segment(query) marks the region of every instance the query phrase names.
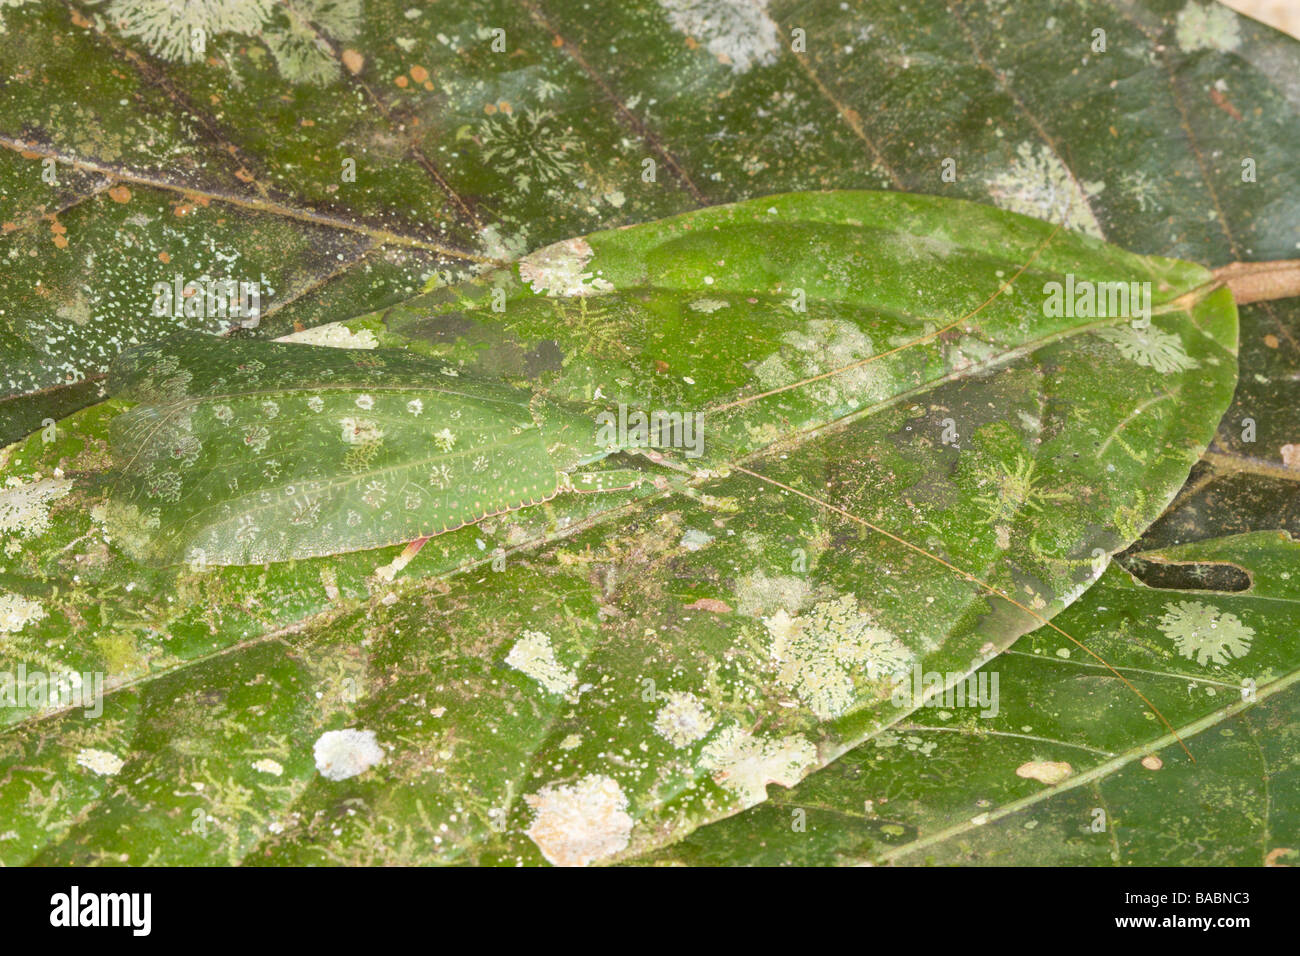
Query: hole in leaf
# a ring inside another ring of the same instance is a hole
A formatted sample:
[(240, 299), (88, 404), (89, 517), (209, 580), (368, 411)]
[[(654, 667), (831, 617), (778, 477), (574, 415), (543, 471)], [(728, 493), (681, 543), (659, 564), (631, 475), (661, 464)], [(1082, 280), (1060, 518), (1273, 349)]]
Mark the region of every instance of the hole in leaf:
[(1224, 563), (1174, 563), (1147, 561), (1131, 557), (1124, 564), (1127, 570), (1148, 587), (1167, 590), (1188, 590), (1230, 592), (1242, 592), (1250, 589), (1252, 582), (1250, 574), (1236, 565)]

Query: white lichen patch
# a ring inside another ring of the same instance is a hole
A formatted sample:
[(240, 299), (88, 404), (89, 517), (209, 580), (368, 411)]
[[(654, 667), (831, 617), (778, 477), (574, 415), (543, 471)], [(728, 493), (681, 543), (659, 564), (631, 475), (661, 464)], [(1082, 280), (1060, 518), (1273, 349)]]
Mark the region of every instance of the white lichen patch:
[(45, 617), (46, 613), (40, 602), (7, 592), (0, 592), (0, 633), (16, 634), (23, 630), (27, 625)]
[(713, 773), (713, 780), (740, 797), (741, 809), (756, 805), (766, 800), (766, 786), (772, 783), (791, 788), (817, 763), (816, 747), (800, 733), (779, 739), (757, 736), (735, 725), (730, 725), (705, 747), (701, 755), (701, 765)]
[(769, 65), (775, 62), (781, 49), (777, 25), (767, 13), (768, 0), (659, 0), (673, 28), (701, 43), (710, 53), (737, 73), (745, 73), (756, 65)]
[(783, 610), (764, 620), (770, 639), (770, 654), (778, 667), (777, 681), (792, 692), (819, 718), (828, 719), (840, 716), (856, 703), (857, 679), (879, 680), (897, 678), (911, 667), (914, 655), (894, 634), (876, 625), (870, 616), (860, 609), (855, 596), (846, 595), (816, 605), (807, 614), (792, 618)]
[(1048, 785), (1056, 785), (1070, 776), (1073, 771), (1071, 765), (1066, 762), (1038, 761), (1029, 761), (1016, 768), (1016, 775), (1025, 779), (1032, 779)]
[(1180, 337), (1155, 327), (1135, 328), (1129, 323), (1096, 330), (1093, 334), (1113, 345), (1124, 358), (1162, 373), (1171, 373), (1199, 367), (1199, 363), (1187, 355)]
[(714, 536), (701, 530), (695, 529), (688, 529), (683, 535), (680, 542), (680, 546), (685, 550), (694, 552), (704, 548), (714, 540)]
[(207, 41), (225, 33), (256, 35), (271, 15), (273, 0), (188, 0), (182, 3), (171, 0), (110, 0), (105, 13), (124, 36), (139, 38), (153, 54), (167, 60), (195, 63), (204, 61)]
[(1053, 222), (1064, 221), (1066, 228), (1098, 238), (1105, 238), (1100, 226), (1089, 205), (1089, 199), (1104, 190), (1104, 182), (1078, 182), (1053, 150), (1046, 146), (1024, 142), (1017, 147), (1016, 157), (1010, 168), (987, 182), (989, 193), (995, 204), (1001, 208)]
[(834, 371), (840, 373), (809, 384), (800, 392), (816, 402), (833, 407), (864, 403), (869, 399), (883, 397), (885, 393), (879, 363), (868, 363), (851, 367), (874, 354), (872, 341), (855, 323), (839, 319), (814, 319), (806, 322), (803, 329), (789, 331), (780, 335), (783, 347), (757, 364), (753, 373), (764, 388), (778, 388)]
[(108, 751), (87, 748), (81, 750), (76, 757), (76, 763), (100, 776), (114, 776), (121, 770), (125, 763), (122, 758)]
[(325, 83), (340, 75), (337, 63), (320, 41), (312, 25), (318, 26), (336, 41), (351, 39), (359, 32), (362, 21), (362, 0), (295, 0), (294, 15), (280, 21), (285, 26), (274, 26), (277, 4), (270, 0), (110, 0), (105, 9), (109, 20), (123, 35), (139, 39), (152, 54), (166, 60), (193, 64), (205, 61), (216, 37), (230, 33), (262, 38), (271, 53), (281, 74), (292, 82)]
[(613, 287), (608, 281), (596, 277), (586, 267), (595, 255), (591, 247), (583, 238), (572, 238), (539, 249), (519, 260), (520, 279), (530, 286), (533, 292), (554, 297), (585, 297), (612, 291)]
[(316, 767), (322, 776), (331, 781), (341, 781), (357, 776), (384, 760), (384, 752), (373, 731), (347, 728), (342, 730), (328, 731), (322, 734), (315, 743), (313, 753)]
[(551, 186), (572, 181), (579, 173), (579, 159), (583, 151), (583, 142), (570, 127), (549, 110), (534, 110), (530, 108), (522, 111), (498, 112), (484, 119), (479, 127), (478, 138), (484, 160), (500, 174), (510, 179), (518, 193), (528, 193), (536, 186)]
[(381, 441), (385, 433), (374, 420), (347, 416), (340, 419), (341, 439), (344, 444), (351, 445), (365, 445)]
[(1203, 667), (1210, 662), (1222, 665), (1249, 652), (1255, 633), (1254, 629), (1246, 625), (1234, 614), (1220, 612), (1218, 608), (1198, 601), (1178, 601), (1165, 604), (1165, 612), (1157, 626), (1174, 644), (1181, 656), (1194, 660)]
[(373, 349), (378, 347), (379, 343), (374, 333), (367, 329), (354, 331), (343, 324), (336, 321), (277, 338), (278, 342), (350, 349)]
[(525, 629), (506, 657), (506, 664), (536, 681), (550, 693), (563, 694), (573, 691), (577, 684), (577, 676), (557, 660), (549, 636), (543, 632)]
[(1189, 53), (1204, 49), (1225, 52), (1232, 51), (1240, 45), (1241, 39), (1237, 17), (1230, 9), (1217, 3), (1200, 3), (1192, 0), (1177, 14), (1175, 36), (1178, 47), (1184, 52)]
[(713, 717), (698, 698), (688, 692), (674, 691), (666, 694), (666, 701), (656, 716), (652, 725), (654, 730), (676, 748), (683, 748), (705, 737), (712, 729), (715, 722)]
[(49, 511), (50, 503), (67, 495), (73, 485), (70, 480), (54, 478), (33, 480), (25, 483), (21, 478), (11, 477), (0, 491), (0, 536), (33, 537), (41, 534), (48, 530), (50, 523)]
[(628, 847), (634, 820), (628, 813), (628, 800), (618, 782), (608, 776), (591, 774), (570, 785), (547, 785), (535, 794), (525, 796), (525, 801), (535, 812), (534, 820), (526, 832), (549, 862), (558, 866), (582, 866), (614, 856)]
[(729, 307), (729, 303), (724, 300), (713, 298), (703, 298), (689, 302), (689, 308), (694, 311), (709, 314), (720, 310)]
[(775, 610), (783, 609), (795, 614), (807, 599), (810, 589), (806, 577), (791, 575), (768, 577), (764, 571), (758, 569), (738, 580), (735, 590), (737, 612), (748, 617), (758, 617)]
[(256, 761), (252, 764), (253, 769), (263, 773), (278, 777), (283, 774), (283, 766), (278, 762), (269, 758), (264, 758)]

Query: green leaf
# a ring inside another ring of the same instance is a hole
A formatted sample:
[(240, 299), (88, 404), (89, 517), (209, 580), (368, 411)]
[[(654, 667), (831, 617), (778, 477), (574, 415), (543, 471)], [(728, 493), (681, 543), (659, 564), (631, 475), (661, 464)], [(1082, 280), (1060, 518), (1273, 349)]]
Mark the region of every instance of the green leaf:
[(1205, 577), (1228, 565), (1246, 578), (1236, 590), (1158, 590), (1143, 586), (1114, 563), (1095, 587), (1057, 619), (1064, 629), (1089, 636), (1088, 645), (1143, 689), (1170, 716), (1195, 758), (1194, 764), (1150, 714), (1134, 713), (1124, 689), (1092, 660), (1048, 631), (1027, 636), (981, 670), (986, 685), (998, 674), (998, 711), (985, 718), (976, 709), (928, 705), (789, 791), (774, 790), (770, 803), (696, 832), (652, 859), (700, 864), (833, 864), (858, 863), (1016, 865), (1281, 865), (1295, 863), (1300, 811), (1294, 800), (1297, 745), (1295, 714), (1300, 667), (1293, 625), (1300, 588), (1300, 544), (1281, 532), (1254, 532), (1141, 555), (1146, 561), (1183, 564)]
[[(935, 386), (1000, 368), (1005, 383), (1024, 376), (1016, 417), (953, 409), (918, 429), (927, 455), (936, 443), (956, 451), (962, 430), (975, 454), (939, 466), (968, 488), (966, 509), (1006, 540), (1022, 511), (1068, 514), (1059, 504), (1103, 478), (1132, 485), (1133, 493), (1115, 500), (1111, 522), (1130, 538), (1153, 517), (1200, 452), (1209, 421), (1217, 420), (1234, 378), (1235, 316), (1226, 291), (1185, 313), (1169, 303), (1209, 283), (1208, 272), (1183, 264), (1135, 256), (982, 206), (898, 194), (842, 193), (772, 197), (549, 246), (483, 282), (421, 297), (389, 311), (389, 328), (402, 329), (404, 316), (454, 315), (516, 342), (550, 343), (569, 358), (539, 381), (562, 404), (577, 451), (566, 458), (552, 449), (558, 433), (529, 410), (533, 393), (465, 377), (454, 367), (391, 353), (238, 342), (213, 356), (214, 340), (186, 336), (133, 354), (121, 376), (134, 383), (121, 394), (142, 404), (114, 424), (114, 443), (128, 493), (116, 498), (110, 527), (137, 558), (224, 564), (306, 557), (404, 542), (555, 496), (578, 461), (597, 456), (598, 394), (614, 418), (621, 407), (698, 418), (703, 445), (675, 452), (681, 466), (722, 468), (846, 418), (917, 398)], [(1127, 387), (1099, 389), (1088, 375), (1052, 374), (1041, 384), (1024, 358), (1037, 352), (1037, 365), (1068, 363), (1074, 353), (1122, 371)], [(1134, 328), (1140, 286), (1158, 317), (1151, 329)], [(664, 381), (662, 362), (690, 372)], [(158, 528), (136, 547), (141, 528)], [(707, 365), (680, 357), (709, 354)]]
[[(211, 568), (206, 560), (152, 573), (133, 613), (100, 603), (143, 573), (117, 546), (177, 556), (192, 546), (239, 560), (270, 537), (239, 538), (245, 515), (279, 536), (296, 514), (281, 504), (320, 482), (370, 490), (339, 495), (304, 542), (345, 550), (409, 536), (393, 501), (450, 452), (436, 440), (454, 413), (476, 418), (489, 468), (520, 478), (539, 465), (508, 443), (528, 434), (529, 393), (445, 374), (457, 366), (399, 352), (179, 338), (130, 354), (108, 430), (136, 519), (108, 521), (108, 548), (84, 566), (77, 591), (58, 593), (66, 548), (101, 539), (90, 481), (49, 505), (67, 524), (46, 535), (16, 596), (45, 615), (8, 642), (14, 657), (108, 673), (113, 714), (79, 731), (76, 711), (15, 726), (15, 740), (47, 739), (46, 721), (60, 720), (58, 761), (125, 759), (111, 792), (89, 794), (76, 812), (87, 819), (16, 859), (84, 860), (100, 852), (188, 863), (221, 855), (286, 861), (507, 860), (583, 863), (626, 857), (765, 799), (766, 782), (791, 783), (899, 717), (890, 693), (914, 665), (965, 674), (1059, 611), (1094, 581), (1098, 555), (1124, 547), (1165, 507), (1208, 440), (1235, 382), (1235, 306), (1200, 267), (1141, 256), (981, 205), (897, 194), (845, 192), (774, 197), (566, 242), (530, 255), (509, 273), (403, 305), (403, 315), (445, 312), (529, 345), (545, 334), (569, 360), (541, 376), (539, 397), (580, 409), (610, 403), (704, 414), (704, 457), (665, 447), (663, 456), (698, 470), (620, 493), (569, 497), (435, 537), (414, 560), (391, 551), (250, 567)], [(1135, 330), (1126, 315), (1045, 316), (1048, 282), (1152, 282), (1152, 326)], [(594, 315), (622, 348), (617, 359), (588, 351)], [(165, 586), (205, 596), (198, 608), (158, 609)], [(377, 449), (350, 466), (360, 415)], [(284, 647), (282, 630), (317, 608), (325, 612)], [(192, 839), (195, 812), (226, 824)], [(485, 484), (483, 510), (514, 500)], [(339, 821), (334, 810), (359, 798), (368, 810)], [(265, 780), (260, 760), (273, 760), (285, 779)], [(67, 658), (44, 649), (62, 632)], [(45, 453), (30, 441), (13, 464)], [(430, 414), (411, 414), (413, 393)]]

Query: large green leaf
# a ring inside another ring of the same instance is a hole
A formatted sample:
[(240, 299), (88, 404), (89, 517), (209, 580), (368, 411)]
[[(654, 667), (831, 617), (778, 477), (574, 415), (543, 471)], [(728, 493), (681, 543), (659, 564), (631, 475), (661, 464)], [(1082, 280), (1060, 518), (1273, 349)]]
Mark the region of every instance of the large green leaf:
[[(173, 861), (269, 854), (275, 860), (495, 859), (606, 860), (660, 845), (698, 825), (764, 800), (766, 782), (791, 783), (901, 715), (889, 696), (913, 664), (964, 674), (1058, 611), (1094, 581), (1098, 555), (1124, 547), (1164, 509), (1207, 443), (1235, 383), (1236, 306), (1199, 266), (1139, 256), (987, 206), (899, 194), (846, 192), (773, 197), (563, 243), (527, 256), (514, 270), (394, 309), (394, 323), (426, 311), (537, 349), (544, 335), (567, 360), (540, 377), (548, 402), (704, 412), (705, 466), (686, 486), (569, 498), (436, 537), (409, 565), (388, 550), (251, 568), (209, 568), (206, 555), (249, 555), (295, 523), (319, 485), (357, 489), (308, 513), (306, 546), (347, 550), (410, 537), (399, 507), (421, 512), (456, 409), (476, 418), (487, 469), (535, 469), (505, 437), (527, 425), (528, 400), (468, 375), (451, 378), (462, 401), (447, 406), (449, 365), (400, 353), (180, 338), (132, 355), (122, 398), (82, 418), (89, 438), (117, 408), (140, 402), (110, 425), (118, 463), (103, 475), (131, 492), (97, 512), (98, 442), (69, 467), (83, 473), (49, 508), (51, 529), (22, 544), (25, 568), (9, 595), (26, 618), (7, 645), (15, 661), (108, 674), (109, 720), (14, 710), (15, 799), (28, 800), (33, 740), (61, 765), (107, 758), (116, 787), (90, 791), (36, 844), (14, 843), (15, 859), (84, 860), (97, 852)], [(1151, 282), (1152, 326), (1134, 329), (1128, 316), (1047, 316), (1044, 291), (1070, 274), (1073, 282)], [(337, 740), (384, 762), (352, 782), (334, 781), (319, 748)], [(255, 804), (241, 815), (193, 780), (218, 780)], [(145, 573), (117, 545), (134, 555), (189, 557), (192, 564)], [(32, 438), (10, 464), (29, 470), (51, 450)], [(157, 608), (167, 590), (206, 595), (198, 607)], [(618, 357), (589, 348), (595, 318)], [(374, 836), (393, 827), (412, 833), (404, 850)], [(354, 461), (359, 415), (375, 447)], [(195, 811), (224, 823), (192, 840)], [(364, 793), (365, 809), (336, 822), (333, 811)], [(80, 568), (78, 589), (60, 591), (69, 559)], [(273, 783), (258, 766), (265, 748), (279, 770)], [(308, 609), (322, 617), (287, 640)], [(35, 498), (39, 485), (26, 483), (8, 494)]]
[(1300, 544), (1277, 532), (1255, 532), (1142, 555), (1149, 562), (1182, 564), (1207, 577), (1226, 566), (1245, 573), (1235, 590), (1152, 590), (1113, 564), (1099, 583), (1057, 620), (1144, 689), (1172, 720), (1196, 759), (1192, 763), (1162, 726), (1127, 706), (1124, 690), (1092, 661), (1050, 632), (1025, 637), (982, 671), (998, 673), (999, 712), (984, 718), (976, 710), (929, 705), (789, 791), (773, 790), (771, 803), (698, 831), (653, 859), (693, 863), (832, 864), (867, 862), (1008, 865), (1295, 865), (1300, 808), (1295, 798), (1300, 745), (1295, 718), (1300, 659), (1293, 631), (1300, 591)]

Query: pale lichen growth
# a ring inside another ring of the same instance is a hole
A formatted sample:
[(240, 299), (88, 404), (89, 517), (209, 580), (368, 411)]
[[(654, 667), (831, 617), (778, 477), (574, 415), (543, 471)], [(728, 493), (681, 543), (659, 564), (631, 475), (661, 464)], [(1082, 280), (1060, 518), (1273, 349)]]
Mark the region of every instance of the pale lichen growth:
[(292, 82), (323, 84), (341, 76), (339, 66), (323, 38), (311, 26), (315, 24), (337, 41), (351, 39), (359, 33), (362, 22), (362, 0), (297, 0), (274, 27), (277, 5), (271, 0), (109, 0), (105, 13), (123, 35), (141, 40), (152, 55), (171, 61), (198, 63), (205, 61), (216, 37), (231, 33), (262, 38), (271, 53), (281, 74)]
[(324, 732), (316, 741), (313, 752), (316, 767), (322, 776), (331, 781), (341, 781), (355, 777), (383, 761), (384, 753), (373, 731), (348, 728), (341, 730)]
[(385, 433), (374, 420), (350, 417), (342, 417), (339, 421), (341, 429), (341, 439), (344, 444), (356, 446), (369, 444), (381, 441)]
[(100, 776), (114, 776), (121, 770), (125, 763), (122, 758), (110, 752), (102, 750), (86, 748), (81, 750), (76, 757), (76, 763)]
[(776, 24), (767, 12), (768, 0), (659, 0), (673, 28), (701, 43), (710, 53), (737, 73), (745, 73), (756, 65), (769, 65), (776, 62), (780, 49), (780, 40)]
[(799, 330), (787, 331), (781, 335), (782, 348), (756, 365), (753, 373), (764, 388), (778, 388), (831, 372), (839, 374), (807, 384), (800, 392), (815, 402), (832, 407), (864, 403), (870, 398), (884, 396), (884, 378), (878, 362), (847, 368), (875, 354), (872, 341), (854, 322), (840, 319), (811, 319)]
[(50, 503), (67, 495), (73, 483), (65, 479), (36, 479), (25, 483), (17, 477), (10, 477), (0, 492), (0, 536), (13, 535), (20, 538), (37, 536), (48, 530), (50, 525)]
[(806, 577), (791, 575), (768, 577), (763, 570), (757, 570), (738, 580), (735, 590), (737, 612), (745, 616), (756, 617), (778, 609), (786, 609), (792, 613), (797, 612), (807, 599), (810, 589)]
[(1220, 612), (1218, 608), (1196, 601), (1178, 601), (1165, 604), (1165, 612), (1158, 624), (1159, 629), (1172, 640), (1181, 656), (1194, 660), (1203, 667), (1210, 662), (1222, 665), (1249, 652), (1255, 633), (1254, 629), (1242, 623), (1235, 614)]
[(714, 540), (714, 536), (706, 532), (696, 529), (688, 529), (683, 535), (680, 541), (680, 546), (685, 550), (693, 552), (698, 551), (704, 548)]
[(778, 667), (777, 681), (793, 693), (821, 719), (832, 719), (848, 711), (856, 702), (856, 677), (877, 680), (896, 678), (910, 668), (914, 655), (894, 634), (876, 625), (870, 616), (860, 609), (855, 596), (846, 595), (816, 605), (805, 615), (791, 618), (783, 609), (764, 621), (771, 639), (770, 652)]
[(553, 694), (566, 694), (577, 686), (577, 676), (558, 661), (548, 635), (540, 631), (524, 630), (506, 657), (506, 664), (536, 681)]
[(1199, 363), (1187, 355), (1181, 340), (1176, 334), (1166, 332), (1153, 326), (1138, 329), (1127, 323), (1122, 325), (1098, 329), (1093, 333), (1113, 345), (1126, 359), (1167, 374), (1199, 367)]
[(29, 624), (44, 618), (47, 613), (39, 601), (28, 599), (16, 594), (0, 591), (0, 633), (18, 634)]
[(693, 311), (709, 314), (720, 310), (729, 307), (729, 303), (724, 300), (713, 298), (703, 298), (689, 302), (689, 308)]
[(170, 0), (110, 0), (106, 9), (108, 17), (124, 35), (142, 40), (152, 54), (167, 60), (198, 64), (205, 59), (208, 42), (220, 34), (229, 33), (256, 35), (271, 15), (274, 0), (187, 0), (181, 3)]
[(521, 112), (499, 112), (485, 119), (480, 125), (478, 137), (485, 161), (503, 175), (511, 179), (515, 189), (522, 193), (530, 192), (534, 186), (566, 182), (578, 172), (577, 158), (581, 153), (583, 143), (551, 111), (527, 109)]
[(657, 714), (652, 725), (654, 730), (676, 748), (683, 748), (705, 737), (712, 729), (716, 721), (699, 699), (689, 692), (673, 691), (666, 694), (666, 701)]
[(374, 333), (367, 328), (355, 331), (336, 321), (277, 338), (278, 342), (350, 349), (375, 349), (380, 344)]
[(283, 771), (283, 766), (278, 762), (269, 758), (265, 758), (255, 761), (252, 765), (253, 769), (263, 773), (278, 777), (282, 775)]
[(547, 785), (535, 794), (525, 796), (525, 801), (536, 814), (526, 833), (549, 862), (558, 866), (582, 866), (614, 856), (627, 848), (634, 822), (628, 811), (628, 800), (618, 782), (608, 776), (591, 774), (570, 785)]
[(779, 739), (756, 736), (734, 724), (722, 730), (704, 749), (701, 755), (701, 765), (713, 772), (714, 781), (736, 794), (740, 800), (741, 809), (756, 805), (766, 800), (766, 786), (772, 782), (788, 788), (797, 783), (817, 762), (816, 747), (800, 733)]
[(1204, 49), (1230, 53), (1240, 45), (1241, 39), (1237, 16), (1228, 8), (1217, 3), (1203, 4), (1192, 0), (1177, 15), (1175, 34), (1177, 44), (1183, 52), (1189, 53)]
[(1103, 182), (1077, 182), (1061, 160), (1049, 147), (1025, 142), (1017, 146), (1017, 157), (1009, 169), (992, 178), (988, 184), (990, 195), (996, 205), (1004, 209), (1052, 222), (1064, 221), (1066, 228), (1098, 238), (1105, 238), (1100, 225), (1089, 207), (1089, 199), (1106, 188)]
[(585, 268), (594, 256), (594, 251), (584, 238), (572, 238), (538, 249), (519, 261), (519, 277), (536, 293), (556, 297), (585, 297), (610, 291), (614, 288), (608, 281), (594, 277), (594, 273)]

